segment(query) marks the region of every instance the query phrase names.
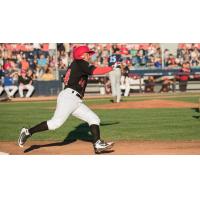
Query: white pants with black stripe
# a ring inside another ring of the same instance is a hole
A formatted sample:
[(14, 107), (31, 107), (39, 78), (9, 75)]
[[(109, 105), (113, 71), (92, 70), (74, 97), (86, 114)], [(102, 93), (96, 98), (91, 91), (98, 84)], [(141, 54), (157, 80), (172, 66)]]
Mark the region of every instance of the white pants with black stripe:
[(47, 121), (47, 123), (49, 130), (54, 130), (58, 128), (63, 125), (70, 115), (72, 115), (88, 123), (90, 125), (89, 126), (93, 124), (99, 125), (100, 124), (100, 120), (98, 116), (89, 108), (88, 108), (78, 96), (76, 96), (76, 92), (72, 93), (73, 90), (69, 88), (66, 89), (60, 92), (57, 99), (57, 104), (56, 109), (53, 116), (50, 120)]

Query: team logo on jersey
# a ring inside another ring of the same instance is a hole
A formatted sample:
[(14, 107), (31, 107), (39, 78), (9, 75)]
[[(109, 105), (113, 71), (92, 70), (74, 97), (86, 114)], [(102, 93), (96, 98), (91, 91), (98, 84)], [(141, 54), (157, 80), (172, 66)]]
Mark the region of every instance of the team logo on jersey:
[(86, 81), (82, 79), (77, 83), (83, 88), (85, 85)]

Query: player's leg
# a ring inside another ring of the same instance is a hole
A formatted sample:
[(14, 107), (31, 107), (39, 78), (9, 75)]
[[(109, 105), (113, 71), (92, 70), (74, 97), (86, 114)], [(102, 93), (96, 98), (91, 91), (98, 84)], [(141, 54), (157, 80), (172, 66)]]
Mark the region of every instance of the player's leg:
[(20, 85), (19, 86), (19, 94), (22, 99), (24, 96), (23, 94), (24, 86)]
[(29, 98), (32, 94), (34, 90), (34, 86), (30, 85), (26, 85), (26, 87), (28, 90), (27, 94), (26, 95), (27, 98)]
[(131, 78), (127, 77), (125, 79), (125, 91), (124, 96), (128, 96), (130, 91), (130, 80), (129, 79)]
[(11, 88), (10, 96), (13, 97), (18, 90), (18, 87), (14, 85), (9, 87)]
[(84, 121), (86, 121), (89, 125), (90, 131), (93, 137), (93, 142), (94, 148), (96, 153), (99, 153), (109, 149), (111, 149), (114, 144), (113, 142), (105, 142), (101, 140), (100, 133), (100, 127), (99, 129), (100, 124), (100, 120), (98, 116), (89, 108), (84, 104), (82, 103), (81, 102), (79, 106), (72, 114), (72, 115)]
[(10, 94), (10, 86), (5, 86), (4, 88), (7, 95), (8, 97), (12, 96)]
[(0, 95), (1, 95), (4, 89), (1, 85), (0, 88)]
[(125, 82), (125, 76), (121, 76), (120, 83), (120, 89), (122, 94), (122, 90), (125, 90), (126, 89)]
[(121, 99), (121, 91), (120, 87), (121, 75), (121, 69), (119, 68), (118, 67), (115, 71), (115, 80), (116, 78), (115, 82), (116, 90), (117, 97), (117, 101), (115, 102), (119, 103)]
[(79, 98), (71, 94), (70, 96), (64, 89), (59, 95), (57, 100), (57, 104), (56, 109), (53, 116), (50, 120), (46, 121), (44, 121), (29, 129), (25, 128), (22, 128), (20, 134), (18, 141), (19, 146), (22, 147), (23, 147), (23, 145), (29, 137), (38, 132), (40, 132), (48, 130), (54, 130), (58, 128), (66, 121), (69, 116), (78, 106), (79, 102)]
[(111, 88), (113, 98), (115, 95), (116, 97), (116, 93), (115, 80), (115, 76), (114, 71), (111, 71), (109, 74), (109, 78), (111, 83)]

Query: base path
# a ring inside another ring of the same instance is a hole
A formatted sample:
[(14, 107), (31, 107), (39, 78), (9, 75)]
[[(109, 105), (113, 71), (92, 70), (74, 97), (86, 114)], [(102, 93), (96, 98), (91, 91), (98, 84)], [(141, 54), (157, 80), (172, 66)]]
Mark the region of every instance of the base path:
[[(112, 154), (119, 155), (200, 155), (200, 141), (142, 141), (116, 141), (112, 151), (102, 155), (114, 155)], [(94, 154), (93, 147), (90, 142), (78, 141), (69, 144), (65, 144), (61, 142), (53, 141), (28, 141), (24, 148), (19, 147), (16, 142), (0, 142), (0, 151), (8, 153), (12, 155), (71, 155), (90, 155)]]

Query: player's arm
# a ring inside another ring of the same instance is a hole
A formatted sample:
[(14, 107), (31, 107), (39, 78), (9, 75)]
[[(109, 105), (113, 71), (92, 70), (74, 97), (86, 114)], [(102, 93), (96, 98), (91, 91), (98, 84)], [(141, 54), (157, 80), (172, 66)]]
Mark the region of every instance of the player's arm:
[(89, 63), (84, 63), (79, 67), (81, 67), (83, 72), (88, 75), (100, 75), (105, 74), (111, 71), (112, 71), (113, 67), (109, 66), (111, 67), (97, 67), (93, 65), (89, 65)]
[(107, 73), (113, 70), (113, 68), (109, 66), (105, 67), (94, 67), (93, 72), (92, 70), (92, 75), (102, 75)]

